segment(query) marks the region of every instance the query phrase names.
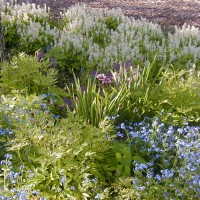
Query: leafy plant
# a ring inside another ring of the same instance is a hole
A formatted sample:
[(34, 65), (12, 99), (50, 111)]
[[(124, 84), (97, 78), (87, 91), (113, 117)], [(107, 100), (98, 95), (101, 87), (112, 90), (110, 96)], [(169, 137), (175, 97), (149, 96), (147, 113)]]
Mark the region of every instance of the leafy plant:
[(4, 62), (3, 64), (0, 72), (1, 78), (0, 83), (1, 81), (1, 87), (9, 92), (13, 91), (11, 90), (16, 90), (27, 91), (28, 94), (33, 93), (40, 94), (49, 90), (50, 90), (50, 87), (55, 87), (55, 85), (57, 77), (57, 71), (54, 69), (48, 67), (48, 63), (40, 63), (37, 59), (36, 57), (30, 56), (23, 53), (22, 53), (17, 57), (13, 57), (10, 62)]
[(118, 162), (117, 169), (116, 169), (118, 174), (124, 176), (130, 176), (131, 172), (131, 164), (133, 159), (132, 156), (130, 149), (126, 146), (128, 145), (119, 142), (115, 142), (113, 146), (113, 151), (115, 152), (116, 158)]
[(70, 45), (69, 49), (65, 51), (61, 51), (63, 50), (59, 47), (56, 47), (50, 48), (49, 52), (47, 52), (44, 57), (50, 60), (54, 60), (53, 64), (54, 68), (58, 70), (58, 77), (59, 83), (58, 83), (60, 87), (64, 87), (64, 85), (67, 81), (67, 83), (73, 80), (73, 73), (79, 74), (81, 70), (83, 65), (85, 65), (85, 63), (86, 57), (84, 53), (74, 48), (73, 45)]
[(108, 29), (115, 31), (117, 30), (117, 28), (119, 25), (121, 21), (117, 19), (112, 16), (107, 17), (105, 19), (105, 23)]
[(153, 104), (154, 104), (154, 100), (150, 98), (157, 98), (156, 93), (160, 93), (160, 88), (156, 87), (161, 75), (163, 68), (160, 68), (160, 69), (156, 74), (154, 70), (153, 71), (154, 63), (156, 60), (156, 56), (155, 56), (153, 61), (152, 62), (147, 68), (136, 67), (131, 66), (128, 68), (124, 67), (126, 66), (121, 66), (116, 76), (114, 73), (113, 76), (114, 87), (117, 88), (121, 87), (122, 85), (126, 85), (126, 88), (129, 94), (130, 94), (123, 103), (124, 103), (122, 106), (123, 108), (119, 114), (122, 121), (125, 121), (129, 119), (140, 120), (145, 116), (153, 116), (156, 109)]
[(200, 113), (200, 107), (198, 102), (199, 100), (199, 91), (200, 93), (199, 86), (200, 86), (199, 77), (198, 71), (194, 68), (193, 68), (188, 71), (184, 70), (178, 71), (171, 69), (172, 70), (169, 69), (164, 72), (162, 76), (161, 85), (162, 91), (160, 94), (158, 106), (165, 109), (165, 112), (171, 112), (171, 116), (175, 116), (173, 118), (180, 122), (180, 118), (184, 116), (187, 117), (188, 121), (194, 123), (198, 123), (200, 120), (199, 111)]
[[(11, 26), (10, 23), (10, 22), (6, 20), (2, 22), (3, 26), (3, 27), (7, 27), (6, 34), (4, 29), (4, 33), (6, 48), (9, 49), (17, 49), (17, 48), (19, 44), (20, 36), (18, 32), (17, 34), (17, 25), (15, 20)], [(16, 41), (14, 44), (13, 41)]]
[[(14, 131), (14, 139), (6, 141), (9, 146), (9, 151), (13, 156), (12, 162), (14, 172), (22, 165), (24, 166), (23, 175), (23, 181), (21, 187), (24, 185), (29, 186), (34, 185), (31, 190), (39, 190), (41, 195), (48, 198), (84, 198), (89, 197), (94, 198), (95, 194), (104, 189), (107, 183), (114, 181), (115, 166), (116, 160), (114, 155), (111, 150), (112, 147), (110, 137), (112, 134), (112, 126), (106, 124), (99, 129), (88, 124), (79, 118), (73, 116), (73, 114), (69, 115), (67, 119), (62, 119), (57, 121), (46, 112), (41, 111), (40, 114), (36, 114), (33, 110), (32, 119), (24, 124), (19, 124)], [(8, 184), (6, 187), (12, 187), (12, 184), (8, 181), (11, 179), (7, 178)], [(32, 171), (32, 177), (30, 177), (28, 171)], [(90, 184), (86, 184), (89, 180)]]
[[(157, 117), (153, 118), (154, 119), (147, 118), (139, 122), (119, 123), (115, 124), (118, 140), (114, 146), (115, 149), (121, 152), (120, 162), (123, 159), (122, 152), (129, 150), (133, 156), (131, 164), (133, 171), (132, 170), (133, 183), (135, 190), (139, 192), (140, 196), (134, 199), (136, 199), (152, 197), (154, 199), (158, 199), (166, 196), (169, 197), (173, 197), (177, 199), (180, 197), (192, 199), (198, 199), (199, 185), (195, 184), (199, 179), (199, 166), (199, 161), (196, 160), (196, 157), (199, 153), (198, 146), (200, 126), (189, 126), (186, 118), (183, 124), (178, 126), (167, 125)], [(127, 157), (126, 161), (129, 166), (131, 157)], [(161, 192), (161, 188), (164, 190)]]
[[(188, 118), (191, 123), (199, 123), (199, 106), (198, 102), (199, 96), (199, 78), (198, 72), (194, 67), (188, 71), (184, 70), (177, 70), (170, 68), (161, 67), (159, 71), (156, 74), (153, 68), (155, 59), (147, 68), (140, 69), (140, 67), (127, 69), (122, 67), (119, 72), (118, 76), (113, 76), (115, 83), (115, 87), (122, 84), (126, 84), (130, 94), (129, 98), (125, 101), (123, 106), (127, 109), (125, 113), (120, 113), (120, 118), (123, 118), (124, 120), (129, 119), (141, 120), (146, 116), (152, 117), (153, 116), (158, 115), (169, 124), (177, 124), (181, 123), (184, 116)], [(167, 113), (171, 113), (170, 115)]]
[(75, 111), (78, 116), (82, 117), (90, 123), (95, 126), (99, 127), (106, 119), (108, 115), (114, 116), (118, 113), (120, 109), (124, 99), (128, 96), (128, 94), (125, 86), (122, 86), (118, 91), (117, 89), (113, 87), (109, 92), (106, 88), (100, 87), (95, 83), (95, 79), (88, 79), (86, 87), (83, 92), (79, 79), (75, 79), (75, 84), (72, 84), (72, 89), (68, 88), (68, 94), (72, 101), (72, 104)]

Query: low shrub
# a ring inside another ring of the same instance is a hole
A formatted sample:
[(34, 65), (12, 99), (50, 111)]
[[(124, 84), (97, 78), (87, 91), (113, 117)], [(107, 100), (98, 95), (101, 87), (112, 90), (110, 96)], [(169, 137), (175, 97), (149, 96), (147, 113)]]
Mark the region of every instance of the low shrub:
[(51, 90), (51, 89), (55, 88), (55, 84), (57, 80), (57, 75), (58, 75), (56, 70), (47, 66), (50, 64), (43, 62), (39, 62), (36, 57), (30, 56), (23, 53), (16, 57), (13, 57), (10, 62), (4, 62), (1, 69), (0, 74), (1, 77), (0, 82), (0, 87), (7, 91), (8, 93), (12, 91), (13, 90), (18, 90), (22, 91), (27, 92), (27, 94), (35, 93), (37, 94), (41, 94)]

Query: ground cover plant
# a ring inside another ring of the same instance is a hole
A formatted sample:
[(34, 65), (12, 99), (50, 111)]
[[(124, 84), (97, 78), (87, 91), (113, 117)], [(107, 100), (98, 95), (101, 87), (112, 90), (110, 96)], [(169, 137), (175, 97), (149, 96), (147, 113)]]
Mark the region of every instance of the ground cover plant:
[(200, 187), (200, 106), (199, 102), (200, 98), (200, 38), (199, 29), (185, 25), (181, 28), (175, 27), (174, 33), (164, 32), (158, 24), (154, 24), (144, 19), (136, 20), (125, 17), (120, 10), (110, 10), (104, 9), (94, 10), (84, 5), (77, 5), (62, 13), (60, 19), (56, 21), (50, 17), (48, 8), (29, 4), (18, 5), (0, 0), (2, 21), (8, 57), (0, 66), (0, 195), (1, 199), (180, 199), (199, 199)]

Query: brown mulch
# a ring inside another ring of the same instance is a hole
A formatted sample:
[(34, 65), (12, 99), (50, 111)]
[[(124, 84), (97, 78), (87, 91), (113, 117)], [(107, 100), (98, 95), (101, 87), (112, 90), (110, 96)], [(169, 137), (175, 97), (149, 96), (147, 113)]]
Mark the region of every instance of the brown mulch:
[(47, 4), (51, 9), (52, 15), (58, 17), (60, 12), (65, 10), (63, 9), (67, 9), (71, 6), (78, 3), (84, 3), (94, 8), (115, 8), (120, 7), (125, 15), (136, 18), (137, 19), (142, 17), (146, 18), (150, 21), (168, 27), (176, 25), (179, 27), (183, 25), (186, 22), (188, 25), (193, 26), (200, 28), (200, 0), (18, 0), (18, 3), (26, 2), (40, 4), (40, 5)]

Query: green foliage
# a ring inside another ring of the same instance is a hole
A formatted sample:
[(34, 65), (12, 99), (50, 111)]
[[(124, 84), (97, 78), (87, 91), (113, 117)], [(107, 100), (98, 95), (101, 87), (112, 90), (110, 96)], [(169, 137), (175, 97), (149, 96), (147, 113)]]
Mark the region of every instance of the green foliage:
[(98, 44), (99, 47), (104, 48), (110, 44), (111, 40), (111, 38), (107, 29), (105, 27), (107, 26), (103, 23), (98, 23), (98, 24), (93, 27), (93, 28), (88, 31), (88, 34), (89, 38), (87, 39), (91, 38), (94, 44)]
[(121, 143), (117, 142), (115, 142), (113, 146), (113, 151), (115, 152), (116, 158), (118, 162), (117, 168), (117, 172), (119, 175), (126, 176), (130, 176), (131, 172), (132, 155), (131, 154), (130, 148), (128, 148), (126, 144)]
[(114, 116), (118, 113), (121, 108), (121, 105), (124, 100), (128, 95), (125, 85), (123, 85), (119, 88), (117, 89), (113, 87), (110, 91), (103, 87), (98, 87), (97, 83), (93, 80), (89, 78), (87, 82), (87, 83), (85, 91), (82, 91), (82, 88), (78, 79), (75, 79), (75, 84), (72, 84), (72, 88), (71, 91), (68, 87), (69, 94), (68, 92), (69, 97), (71, 97), (73, 106), (77, 115), (84, 118), (86, 120), (93, 125), (99, 127), (106, 119), (108, 115), (113, 116)]
[(124, 101), (122, 105), (123, 109), (120, 110), (120, 115), (121, 119), (120, 120), (124, 119), (125, 121), (131, 119), (141, 120), (142, 119), (146, 116), (153, 116), (156, 109), (153, 104), (153, 106), (151, 105), (155, 102), (153, 102), (150, 95), (152, 95), (153, 98), (157, 98), (156, 94), (160, 92), (160, 88), (156, 87), (157, 83), (158, 82), (162, 72), (163, 68), (162, 68), (157, 72), (155, 72), (153, 68), (156, 60), (156, 56), (155, 55), (153, 62), (147, 67), (142, 68), (138, 66), (137, 68), (129, 67), (131, 68), (127, 69), (126, 68), (122, 66), (120, 69), (119, 73), (114, 79), (115, 82), (114, 87), (117, 88), (122, 86), (120, 85), (126, 85), (127, 93), (128, 91), (129, 95)]
[(57, 71), (52, 68), (48, 68), (48, 63), (40, 63), (37, 59), (36, 57), (30, 56), (23, 53), (22, 53), (17, 57), (13, 57), (10, 62), (4, 62), (1, 69), (0, 74), (1, 78), (0, 83), (0, 87), (7, 91), (7, 92), (11, 92), (12, 90), (16, 90), (27, 91), (28, 94), (33, 93), (40, 94), (49, 90), (51, 86), (52, 87), (56, 87), (53, 85), (55, 85), (57, 77)]
[(170, 118), (173, 117), (176, 121), (180, 121), (181, 117), (183, 116), (187, 117), (190, 122), (198, 123), (200, 122), (200, 118), (199, 114), (200, 112), (199, 97), (200, 88), (199, 73), (195, 68), (193, 68), (188, 71), (184, 70), (179, 71), (171, 70), (167, 70), (163, 73), (162, 78), (160, 84), (162, 89), (160, 94), (159, 95), (158, 110), (162, 108), (164, 108), (166, 112), (171, 113), (172, 116), (169, 116), (169, 123), (171, 122)]
[(112, 199), (121, 200), (133, 200), (140, 199), (141, 195), (140, 192), (135, 189), (133, 183), (133, 178), (129, 177), (121, 177), (117, 179), (115, 183), (114, 182), (110, 188), (108, 188), (110, 196), (114, 196), (114, 198)]
[[(58, 123), (45, 112), (41, 112), (37, 118), (33, 118), (29, 123), (19, 125), (14, 131), (15, 137), (12, 141), (8, 141), (8, 145), (11, 145), (9, 151), (13, 153), (14, 157), (13, 160), (14, 168), (17, 169), (22, 163), (25, 167), (26, 174), (28, 175), (27, 171), (30, 170), (35, 174), (32, 178), (24, 178), (23, 185), (29, 185), (33, 184), (35, 190), (40, 190), (42, 195), (49, 198), (69, 198), (73, 196), (73, 198), (80, 198), (89, 197), (94, 198), (93, 193), (89, 191), (92, 186), (96, 192), (105, 186), (106, 182), (111, 182), (115, 180), (113, 174), (115, 171), (115, 157), (111, 150), (112, 146), (109, 137), (106, 138), (106, 134), (111, 133), (112, 129), (111, 125), (106, 125), (100, 129), (94, 127), (86, 123), (81, 119), (71, 115), (66, 119), (61, 119)], [(94, 182), (89, 185), (85, 185), (84, 182), (96, 178), (96, 183)], [(73, 185), (74, 190), (70, 189)], [(98, 183), (98, 187), (94, 185)]]
[(77, 73), (78, 72), (80, 71), (81, 67), (84, 63), (84, 56), (82, 52), (78, 50), (77, 50), (72, 46), (74, 45), (70, 45), (69, 49), (67, 51), (63, 52), (61, 48), (57, 47), (51, 48), (49, 52), (44, 56), (47, 58), (54, 58), (57, 64), (58, 64), (58, 68), (60, 69), (60, 72), (64, 72), (61, 70), (64, 70), (65, 75), (68, 75), (70, 73), (72, 74), (73, 71)]
[(128, 119), (133, 119), (140, 120), (147, 116), (151, 117), (157, 115), (158, 115), (165, 121), (170, 124), (176, 124), (182, 123), (182, 119), (187, 116), (188, 120), (193, 123), (197, 123), (200, 121), (199, 112), (200, 112), (199, 107), (199, 72), (194, 68), (187, 70), (183, 70), (167, 69), (163, 67), (157, 72), (155, 74), (154, 67), (154, 61), (148, 67), (141, 70), (141, 68), (126, 70), (122, 69), (119, 74), (115, 87), (123, 83), (127, 84), (128, 91), (130, 92), (130, 98), (128, 98), (124, 101), (124, 105), (126, 112), (120, 114), (124, 120)]
[[(13, 26), (10, 26), (10, 22), (5, 20), (5, 21), (2, 22), (3, 27), (10, 27), (8, 28), (7, 29), (5, 34), (5, 29), (4, 31), (5, 43), (7, 49), (15, 49), (17, 50), (19, 44), (20, 36), (17, 32), (17, 25), (15, 20), (12, 25)], [(14, 41), (16, 42), (13, 42)]]
[(112, 17), (114, 16), (110, 16), (105, 18), (105, 23), (108, 29), (116, 31), (118, 26), (119, 26), (119, 25), (121, 21), (122, 20), (117, 20), (119, 19)]
[[(47, 113), (51, 112), (50, 116), (54, 114), (54, 115), (58, 115), (58, 105), (61, 104), (60, 99), (54, 94), (49, 93), (48, 95), (44, 94), (40, 96), (36, 96), (35, 94), (28, 95), (22, 94), (18, 91), (15, 91), (15, 93), (6, 95), (1, 95), (0, 106), (0, 126), (4, 128), (9, 128), (19, 126), (27, 121), (35, 121), (35, 119), (39, 120), (39, 113), (42, 112), (47, 112)], [(43, 95), (47, 96), (44, 99)]]

